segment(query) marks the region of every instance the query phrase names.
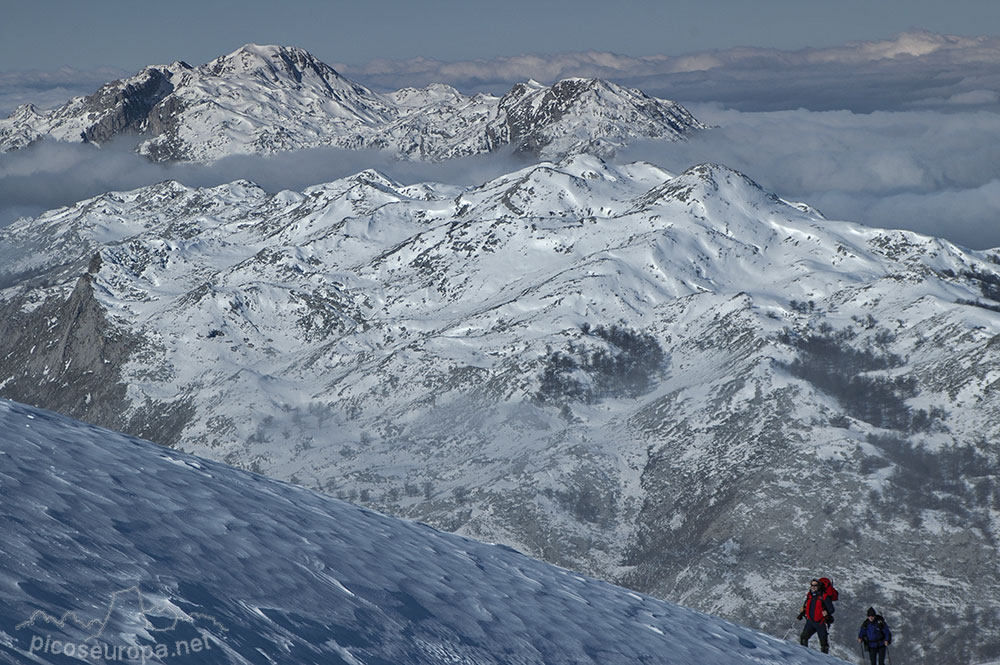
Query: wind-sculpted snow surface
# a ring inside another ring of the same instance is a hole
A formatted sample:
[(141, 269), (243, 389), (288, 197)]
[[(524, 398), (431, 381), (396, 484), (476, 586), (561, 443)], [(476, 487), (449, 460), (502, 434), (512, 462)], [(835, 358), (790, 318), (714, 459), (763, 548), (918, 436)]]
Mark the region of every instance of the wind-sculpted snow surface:
[[(400, 185), (371, 170), (301, 191), (268, 194), (248, 181), (199, 190), (172, 182), (100, 196), (0, 230), (0, 394), (481, 539), (505, 543), (534, 556), (783, 635), (791, 629), (808, 578), (827, 572), (844, 595), (833, 647), (848, 658), (856, 646), (847, 621), (874, 604), (889, 617), (910, 662), (975, 662), (1000, 653), (1000, 618), (985, 580), (998, 577), (1000, 379), (1000, 258), (925, 236), (827, 220), (806, 205), (788, 203), (723, 165), (704, 164), (674, 175), (646, 162), (614, 167), (592, 156), (530, 166), (471, 188), (431, 183)], [(974, 630), (981, 639), (956, 645), (947, 636)]]
[(548, 87), (532, 82), (517, 86), (502, 98), (481, 94), (469, 97), (448, 86), (432, 85), (424, 89), (406, 88), (383, 96), (348, 80), (302, 49), (249, 44), (197, 68), (182, 62), (147, 67), (133, 77), (109, 83), (89, 97), (77, 97), (58, 109), (44, 112), (25, 104), (0, 123), (0, 152), (23, 148), (40, 139), (103, 144), (118, 136), (140, 135), (139, 152), (153, 160), (210, 162), (232, 155), (273, 153), (313, 147), (387, 150), (404, 159), (431, 161), (504, 150), (550, 159), (586, 151), (609, 155), (637, 138), (676, 140), (705, 127), (680, 105), (597, 79), (569, 79)]
[(0, 585), (5, 590), (0, 612), (0, 656), (5, 663), (81, 662), (367, 664), (415, 665), (448, 663), (568, 665), (701, 664), (800, 664), (836, 662), (819, 654), (707, 615), (644, 596), (531, 559), (508, 548), (471, 541), (418, 524), (394, 519), (299, 488), (3, 400), (0, 404), (0, 487), (5, 537), (0, 541)]

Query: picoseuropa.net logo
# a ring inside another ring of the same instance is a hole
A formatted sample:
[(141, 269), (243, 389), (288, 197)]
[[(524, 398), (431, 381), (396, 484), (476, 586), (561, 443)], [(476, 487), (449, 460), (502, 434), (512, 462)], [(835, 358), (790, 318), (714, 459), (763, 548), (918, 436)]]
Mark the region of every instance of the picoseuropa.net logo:
[(137, 661), (143, 663), (199, 653), (213, 649), (211, 636), (175, 641), (172, 647), (162, 643), (151, 645), (112, 645), (105, 643), (82, 643), (53, 639), (51, 635), (47, 635), (43, 638), (38, 635), (33, 635), (28, 650), (29, 654), (63, 655), (72, 658), (111, 661)]
[[(67, 612), (58, 618), (38, 610), (27, 620), (17, 625), (16, 630), (36, 629), (27, 644), (28, 655), (42, 654), (95, 661), (128, 662), (162, 662), (168, 659), (193, 655), (219, 648), (219, 643), (211, 633), (199, 630), (194, 621), (209, 623), (214, 630), (226, 631), (213, 617), (199, 613), (183, 614), (170, 602), (157, 604), (144, 597), (137, 585), (113, 593), (107, 610), (102, 617), (83, 621), (75, 612)], [(39, 634), (38, 629), (47, 626), (58, 627), (62, 635)], [(129, 635), (135, 636), (141, 633), (148, 640), (153, 637), (154, 643), (137, 644)], [(182, 632), (198, 631), (198, 636), (179, 638), (181, 624), (190, 629)], [(131, 644), (115, 644), (112, 633)]]

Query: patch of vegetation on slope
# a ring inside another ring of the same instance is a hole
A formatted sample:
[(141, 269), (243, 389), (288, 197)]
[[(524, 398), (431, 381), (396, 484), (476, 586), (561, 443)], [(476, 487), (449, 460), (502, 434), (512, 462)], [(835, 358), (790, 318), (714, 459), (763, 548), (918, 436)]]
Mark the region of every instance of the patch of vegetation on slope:
[(539, 388), (534, 396), (536, 402), (542, 404), (565, 405), (570, 402), (593, 403), (611, 397), (637, 397), (649, 391), (663, 371), (667, 356), (653, 335), (615, 324), (594, 326), (583, 324), (580, 329), (583, 335), (579, 342), (571, 342), (565, 350), (553, 350), (550, 345), (541, 361), (542, 369)]

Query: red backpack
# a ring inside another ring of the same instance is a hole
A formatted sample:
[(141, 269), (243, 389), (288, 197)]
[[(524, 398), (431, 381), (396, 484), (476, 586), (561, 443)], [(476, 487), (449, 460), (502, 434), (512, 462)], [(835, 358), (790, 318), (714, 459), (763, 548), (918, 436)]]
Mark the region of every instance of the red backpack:
[(823, 597), (828, 598), (832, 601), (837, 601), (839, 597), (839, 594), (832, 584), (831, 580), (825, 576), (817, 579), (823, 586)]

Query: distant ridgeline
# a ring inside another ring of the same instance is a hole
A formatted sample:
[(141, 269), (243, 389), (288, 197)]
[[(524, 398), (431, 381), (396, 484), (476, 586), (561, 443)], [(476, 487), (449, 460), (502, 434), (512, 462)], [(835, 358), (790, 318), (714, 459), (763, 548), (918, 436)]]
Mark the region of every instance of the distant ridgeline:
[(386, 150), (403, 159), (433, 161), (498, 151), (550, 159), (583, 152), (608, 156), (634, 139), (678, 140), (705, 127), (679, 104), (598, 79), (567, 79), (546, 87), (535, 82), (518, 84), (502, 97), (481, 94), (469, 97), (444, 84), (379, 94), (347, 79), (302, 49), (247, 44), (234, 52), (195, 68), (183, 62), (146, 67), (133, 77), (109, 83), (90, 96), (74, 98), (61, 107), (47, 112), (25, 104), (0, 123), (0, 152), (23, 148), (41, 139), (102, 144), (121, 136), (138, 136), (138, 151), (155, 161), (213, 161), (236, 154), (266, 154), (326, 146), (354, 150)]

